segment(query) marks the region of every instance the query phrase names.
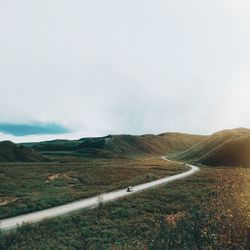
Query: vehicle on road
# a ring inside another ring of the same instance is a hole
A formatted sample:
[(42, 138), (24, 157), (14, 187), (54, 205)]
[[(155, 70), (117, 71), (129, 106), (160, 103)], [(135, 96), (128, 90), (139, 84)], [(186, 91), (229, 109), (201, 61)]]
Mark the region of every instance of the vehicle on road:
[(127, 192), (132, 192), (133, 190), (133, 189), (130, 185), (127, 189)]

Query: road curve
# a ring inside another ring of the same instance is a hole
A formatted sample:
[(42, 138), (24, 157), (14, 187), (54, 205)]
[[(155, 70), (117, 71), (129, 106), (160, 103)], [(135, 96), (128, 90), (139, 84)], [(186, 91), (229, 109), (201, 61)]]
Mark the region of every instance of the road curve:
[[(172, 181), (184, 178), (193, 174), (200, 169), (196, 166), (191, 165), (187, 164), (185, 165), (191, 168), (186, 172), (171, 176), (159, 179), (151, 182), (138, 185), (133, 187), (134, 192), (127, 192), (126, 189), (122, 189), (99, 195), (91, 198), (87, 198), (77, 201), (73, 202), (63, 205), (51, 208), (14, 217), (1, 220), (0, 223), (0, 230), (4, 230), (3, 231), (12, 229), (24, 223), (32, 223), (40, 221), (46, 219), (62, 215), (82, 209), (90, 208), (94, 208), (101, 202), (106, 202), (130, 195), (151, 188), (164, 184), (168, 183)], [(165, 157), (161, 158), (165, 160), (170, 162), (179, 163), (174, 161), (169, 160)]]

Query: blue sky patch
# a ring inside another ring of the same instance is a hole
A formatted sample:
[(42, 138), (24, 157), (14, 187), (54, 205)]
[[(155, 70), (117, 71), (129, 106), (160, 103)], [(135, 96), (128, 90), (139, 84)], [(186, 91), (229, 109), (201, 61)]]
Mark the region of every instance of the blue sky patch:
[(52, 123), (44, 124), (18, 124), (4, 123), (0, 123), (0, 132), (7, 134), (10, 134), (14, 136), (19, 136), (36, 135), (55, 134), (62, 134), (70, 132), (70, 130), (66, 128), (59, 124)]

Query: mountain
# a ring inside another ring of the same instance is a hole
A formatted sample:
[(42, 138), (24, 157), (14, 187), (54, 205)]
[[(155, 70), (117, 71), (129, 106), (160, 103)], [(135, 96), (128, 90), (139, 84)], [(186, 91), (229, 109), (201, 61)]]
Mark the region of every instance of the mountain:
[(140, 136), (128, 135), (111, 135), (103, 137), (89, 138), (83, 138), (79, 140), (57, 140), (37, 143), (23, 144), (36, 150), (48, 154), (76, 154), (84, 156), (103, 157), (113, 158), (131, 155), (144, 154), (164, 154), (172, 152), (181, 151), (185, 150), (200, 142), (207, 137), (203, 136), (186, 134), (176, 133), (166, 133), (158, 135), (153, 135), (149, 134)]
[(18, 161), (27, 162), (31, 162), (44, 161), (45, 159), (41, 154), (32, 149), (24, 147), (25, 146), (19, 146), (14, 143), (10, 141), (4, 141), (0, 142), (0, 162), (14, 162)]
[(224, 130), (213, 134), (202, 141), (198, 144), (187, 150), (179, 154), (179, 158), (182, 159), (189, 160), (201, 163), (206, 165), (217, 166), (239, 166), (250, 167), (250, 130), (243, 128), (238, 128), (236, 129), (228, 130)]
[(225, 130), (215, 133), (209, 136), (204, 136), (179, 133), (165, 133), (157, 135), (148, 134), (139, 136), (122, 134), (120, 135), (109, 135), (104, 137), (82, 138), (78, 140), (57, 140), (34, 143), (24, 143), (18, 146), (10, 142), (0, 142), (0, 161), (32, 161), (43, 160), (43, 155), (75, 156), (101, 158), (122, 158), (135, 155), (148, 154), (163, 155), (171, 153), (175, 153), (179, 159), (200, 163), (213, 166), (250, 166), (250, 130), (245, 128), (236, 128), (238, 129)]

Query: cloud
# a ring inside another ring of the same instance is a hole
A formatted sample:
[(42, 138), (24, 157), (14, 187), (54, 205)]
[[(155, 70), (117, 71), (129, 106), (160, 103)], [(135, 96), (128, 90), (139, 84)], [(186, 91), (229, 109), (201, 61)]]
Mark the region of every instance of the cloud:
[(0, 2), (0, 30), (1, 34), (0, 47), (0, 123), (36, 124), (55, 123), (74, 131), (64, 136), (69, 138), (73, 135), (92, 136), (114, 133), (158, 133), (168, 131), (178, 131), (198, 133), (210, 133), (221, 129), (238, 126), (250, 126), (250, 100), (245, 96), (249, 93), (250, 39), (249, 33), (250, 25), (250, 3), (245, 0), (234, 1), (222, 0), (205, 1), (201, 0), (155, 1), (120, 1), (114, 0), (102, 1), (98, 0), (88, 1), (32, 1), (28, 0), (20, 1), (15, 0)]

